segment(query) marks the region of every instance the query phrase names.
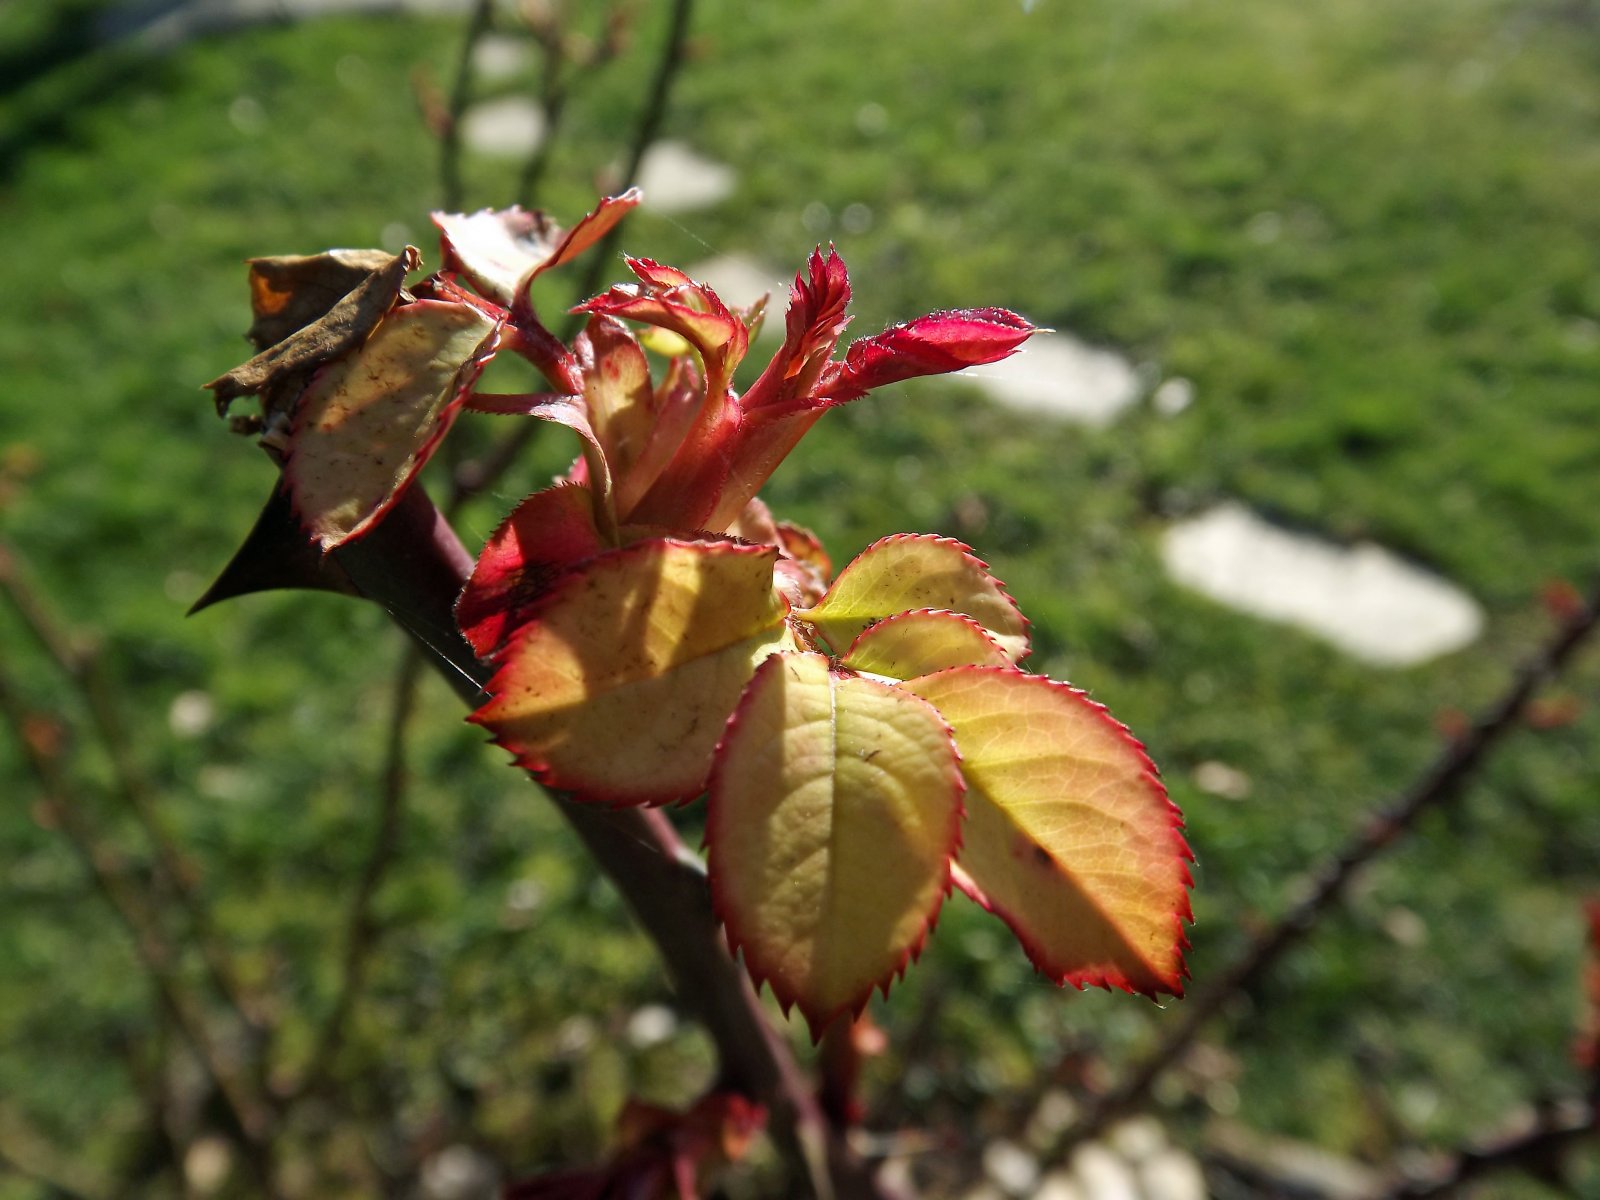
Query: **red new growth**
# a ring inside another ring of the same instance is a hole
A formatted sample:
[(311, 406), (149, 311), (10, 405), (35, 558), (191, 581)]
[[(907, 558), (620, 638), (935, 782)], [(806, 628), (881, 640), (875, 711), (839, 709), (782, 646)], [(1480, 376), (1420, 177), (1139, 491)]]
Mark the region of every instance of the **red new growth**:
[[(561, 423), (578, 434), (583, 453), (564, 478), (523, 501), (489, 539), (456, 608), (463, 635), (496, 668), (475, 721), (539, 779), (582, 800), (618, 805), (667, 804), (709, 792), (708, 859), (715, 909), (752, 975), (804, 1014), (814, 1033), (855, 1016), (916, 957), (953, 885), (1008, 923), (1037, 968), (1055, 982), (1181, 994), (1190, 879), (1180, 820), (1141, 745), (1101, 707), (1069, 686), (1024, 672), (1029, 626), (1003, 585), (968, 547), (939, 536), (900, 534), (876, 541), (837, 574), (815, 535), (773, 518), (756, 494), (823, 412), (887, 384), (998, 361), (1017, 351), (1035, 327), (1004, 308), (959, 309), (919, 317), (837, 350), (849, 320), (850, 278), (838, 253), (817, 249), (790, 288), (782, 346), (742, 394), (735, 379), (751, 344), (750, 317), (680, 270), (642, 257), (625, 260), (634, 278), (578, 306), (589, 321), (568, 346), (543, 325), (534, 297), (540, 279), (595, 244), (640, 198), (632, 192), (606, 200), (568, 232), (538, 213), (438, 214), (446, 269), (406, 290), (399, 273), (415, 260), (375, 258), (360, 300), (326, 319), (334, 334), (287, 354), (270, 351), (224, 379), (227, 395), (258, 389), (294, 413), (283, 438), (289, 493), (306, 527), (325, 551), (364, 534), (394, 506), (463, 411)], [(477, 376), (494, 353), (526, 358), (550, 387), (516, 395), (475, 393)]]

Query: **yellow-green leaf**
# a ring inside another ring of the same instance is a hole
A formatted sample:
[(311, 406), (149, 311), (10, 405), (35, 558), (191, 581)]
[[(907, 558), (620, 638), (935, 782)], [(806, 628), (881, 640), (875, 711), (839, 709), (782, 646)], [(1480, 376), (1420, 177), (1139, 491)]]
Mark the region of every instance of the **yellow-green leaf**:
[(1011, 662), (1003, 648), (974, 619), (946, 610), (919, 610), (897, 614), (869, 626), (858, 635), (841, 662), (853, 670), (904, 680), (960, 665), (983, 665), (1006, 666)]
[(835, 670), (821, 654), (783, 654), (768, 659), (755, 674), (728, 729), (710, 785), (707, 840), (714, 904), (754, 979), (768, 982), (783, 1006), (799, 1005), (815, 1035), (840, 1014), (859, 1012), (875, 986), (885, 990), (919, 950), (950, 884), (950, 857), (959, 843), (962, 782), (948, 728), (930, 706), (904, 690)]
[(470, 718), (493, 732), (497, 741), (546, 784), (619, 805), (661, 803), (693, 797), (703, 790), (717, 741), (757, 663), (787, 643), (786, 604), (772, 589), (776, 550), (721, 542), (692, 543), (659, 537), (590, 559), (561, 579), (524, 611), (527, 622), (495, 657), (499, 669), (487, 688), (493, 698)]
[(1182, 994), (1190, 877), (1181, 819), (1140, 744), (1099, 705), (1065, 684), (1007, 668), (958, 667), (903, 684), (933, 705), (954, 730), (968, 786), (965, 840), (957, 862), (956, 883), (1012, 926), (1037, 969), (1057, 982), (1115, 987), (1146, 994)]
[(815, 626), (837, 651), (843, 651), (870, 624), (909, 610), (928, 609), (949, 610), (972, 618), (999, 644), (1013, 663), (1029, 653), (1027, 622), (1010, 596), (969, 548), (952, 539), (931, 535), (902, 534), (883, 538), (866, 549), (842, 570), (820, 603), (795, 615)]
[(498, 323), (469, 304), (421, 300), (389, 312), (357, 352), (327, 366), (311, 380), (297, 408), (285, 476), (298, 513), (310, 533), (327, 550), (362, 534), (376, 522), (425, 463), (454, 419), (469, 386), (493, 353)]

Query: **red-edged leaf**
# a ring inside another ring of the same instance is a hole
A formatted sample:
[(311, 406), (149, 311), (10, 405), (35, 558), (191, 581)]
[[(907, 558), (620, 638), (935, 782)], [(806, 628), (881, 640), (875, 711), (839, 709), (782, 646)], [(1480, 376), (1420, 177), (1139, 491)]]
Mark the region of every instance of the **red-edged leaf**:
[(636, 188), (621, 195), (605, 199), (570, 231), (564, 231), (542, 212), (529, 212), (517, 207), (498, 211), (485, 209), (471, 215), (436, 212), (431, 217), (440, 231), (446, 269), (459, 272), (484, 296), (510, 307), (521, 289), (546, 270), (571, 260), (603, 237), (642, 198)]
[(886, 988), (920, 950), (950, 884), (950, 857), (959, 846), (962, 785), (958, 760), (946, 725), (932, 708), (908, 692), (833, 669), (821, 654), (781, 654), (768, 659), (755, 674), (727, 728), (710, 784), (707, 836), (713, 902), (754, 979), (768, 982), (784, 1008), (798, 1004), (816, 1038), (836, 1016), (860, 1012), (874, 987)]
[(421, 469), (455, 418), (472, 383), (494, 352), (498, 323), (471, 305), (421, 300), (390, 311), (357, 352), (322, 369), (310, 382), (297, 408), (285, 476), (297, 510), (314, 539), (328, 550), (363, 533), (377, 521)]
[(474, 393), (467, 401), (467, 408), (485, 414), (527, 416), (563, 425), (580, 435), (584, 468), (578, 475), (592, 490), (596, 500), (594, 516), (603, 537), (615, 544), (617, 523), (613, 494), (613, 478), (608, 458), (591, 421), (590, 408), (582, 395), (557, 393), (497, 394)]
[(945, 609), (974, 619), (1015, 663), (1029, 653), (1028, 625), (1012, 598), (970, 549), (958, 541), (934, 535), (899, 534), (886, 537), (868, 547), (842, 570), (821, 602), (810, 609), (796, 612), (797, 617), (814, 625), (836, 650), (848, 647), (867, 626), (900, 613), (921, 609)]
[(456, 606), (457, 622), (478, 656), (487, 658), (523, 620), (525, 611), (562, 573), (609, 548), (595, 525), (591, 491), (577, 484), (561, 484), (527, 497), (491, 535)]
[(488, 688), (493, 698), (469, 719), (493, 731), (496, 741), (545, 783), (591, 799), (621, 804), (653, 804), (691, 798), (703, 790), (719, 735), (756, 663), (787, 644), (786, 605), (772, 588), (776, 550), (722, 542), (693, 543), (660, 538), (601, 555), (567, 573), (527, 608), (526, 622), (496, 656), (498, 669)]
[(1115, 987), (1148, 995), (1183, 993), (1190, 854), (1181, 834), (1182, 822), (1141, 745), (1099, 705), (1069, 686), (1009, 668), (959, 667), (907, 682), (903, 687), (928, 700), (954, 729), (968, 789), (964, 844), (957, 862), (956, 883), (1012, 926), (1037, 969), (1059, 983)]
[[(591, 424), (612, 473), (619, 515), (628, 513), (651, 484), (665, 460), (652, 466), (643, 462), (661, 418), (664, 404), (659, 404), (647, 360), (636, 339), (620, 321), (597, 314), (575, 341), (575, 351), (582, 369), (585, 402)], [(679, 434), (686, 430), (693, 416), (693, 408), (682, 414)]]
[(1010, 666), (1011, 660), (1007, 653), (977, 621), (957, 613), (944, 610), (922, 609), (892, 615), (869, 626), (858, 635), (841, 662), (852, 670), (904, 680), (960, 665)]
[(640, 285), (619, 285), (579, 306), (576, 311), (638, 321), (679, 334), (700, 353), (711, 389), (726, 388), (733, 372), (747, 350), (748, 336), (744, 324), (734, 316), (713, 290), (690, 279), (681, 272), (646, 259), (627, 258), (628, 266), (641, 281)]
[(945, 311), (924, 316), (851, 344), (842, 363), (833, 364), (819, 388), (831, 404), (854, 400), (874, 388), (911, 378), (946, 373), (1007, 358), (1037, 329), (1024, 318), (1005, 309), (990, 309)]

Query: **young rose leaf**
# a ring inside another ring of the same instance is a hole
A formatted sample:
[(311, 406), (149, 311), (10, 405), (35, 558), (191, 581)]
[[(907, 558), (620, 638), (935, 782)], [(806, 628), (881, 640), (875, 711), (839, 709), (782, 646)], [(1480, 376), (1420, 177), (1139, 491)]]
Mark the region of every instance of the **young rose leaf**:
[(840, 661), (853, 670), (904, 680), (960, 665), (1009, 666), (1011, 661), (1004, 649), (974, 619), (946, 610), (923, 609), (896, 614), (867, 627), (856, 638)]
[(511, 306), (519, 290), (546, 270), (571, 260), (603, 237), (642, 198), (636, 188), (618, 196), (606, 198), (570, 231), (564, 231), (542, 212), (529, 212), (517, 207), (506, 210), (482, 210), (473, 214), (433, 213), (432, 218), (440, 233), (447, 270), (459, 271), (482, 295), (504, 306)]
[(527, 497), (490, 536), (457, 603), (456, 618), (462, 632), (480, 658), (489, 656), (524, 620), (524, 612), (563, 572), (609, 548), (595, 524), (592, 495), (588, 488), (575, 484), (560, 484)]
[(960, 667), (910, 681), (902, 686), (929, 701), (954, 730), (968, 787), (964, 844), (957, 861), (956, 883), (1011, 926), (1037, 969), (1059, 983), (1116, 987), (1154, 997), (1159, 993), (1183, 994), (1190, 854), (1181, 834), (1181, 816), (1169, 799), (1141, 745), (1100, 706), (1067, 685), (1010, 668)]
[(644, 352), (623, 323), (610, 317), (594, 316), (573, 344), (584, 377), (584, 401), (592, 427), (617, 488), (616, 503), (619, 511), (627, 512), (653, 480), (638, 478), (635, 470), (651, 439), (658, 416), (656, 394)]
[(1025, 319), (1005, 309), (989, 308), (977, 310), (945, 311), (927, 315), (851, 344), (843, 361), (831, 365), (818, 390), (833, 404), (851, 401), (878, 387), (907, 379), (957, 371), (970, 366), (989, 364), (1011, 356), (1036, 329)]
[(710, 784), (707, 836), (713, 903), (754, 979), (768, 982), (784, 1008), (798, 1004), (816, 1038), (836, 1016), (860, 1012), (874, 987), (886, 988), (918, 952), (950, 884), (950, 858), (960, 843), (962, 780), (949, 729), (931, 707), (905, 691), (833, 669), (821, 654), (782, 654), (768, 659), (756, 672), (727, 728)]
[(496, 656), (498, 669), (488, 688), (493, 698), (469, 719), (489, 729), (520, 765), (553, 787), (574, 791), (585, 798), (621, 804), (656, 804), (691, 798), (703, 790), (719, 736), (756, 664), (787, 643), (786, 604), (772, 591), (776, 550), (722, 542), (685, 542), (660, 537), (595, 557), (567, 574), (525, 610), (525, 624)]
[(1012, 662), (1019, 661), (1029, 653), (1028, 626), (1012, 598), (968, 547), (952, 539), (931, 535), (900, 534), (883, 538), (866, 549), (842, 570), (820, 603), (794, 615), (816, 626), (835, 649), (846, 649), (867, 626), (900, 613), (920, 609), (945, 609), (974, 619), (1003, 650)]
[(668, 330), (686, 339), (700, 355), (712, 390), (726, 389), (733, 372), (749, 347), (747, 329), (710, 288), (695, 282), (681, 272), (646, 259), (627, 258), (626, 263), (644, 285), (619, 285), (579, 306), (576, 311), (629, 319)]
[(498, 324), (471, 305), (419, 300), (391, 311), (357, 352), (326, 367), (308, 385), (297, 410), (285, 475), (297, 510), (313, 537), (326, 551), (364, 533), (380, 518), (428, 459), (454, 419), (472, 382), (493, 353)]

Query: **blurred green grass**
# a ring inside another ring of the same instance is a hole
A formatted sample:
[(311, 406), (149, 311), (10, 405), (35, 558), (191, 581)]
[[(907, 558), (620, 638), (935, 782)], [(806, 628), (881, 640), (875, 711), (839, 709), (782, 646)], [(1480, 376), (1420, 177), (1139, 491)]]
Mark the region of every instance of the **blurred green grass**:
[[(772, 483), (773, 507), (818, 529), (839, 560), (897, 528), (956, 533), (991, 561), (1036, 624), (1038, 668), (1086, 687), (1144, 737), (1188, 817), (1198, 857), (1193, 970), (1202, 981), (1289, 899), (1288, 884), (1428, 761), (1439, 709), (1484, 704), (1545, 626), (1536, 598), (1547, 577), (1587, 577), (1597, 559), (1600, 315), (1596, 41), (1577, 8), (1532, 0), (1201, 4), (1172, 0), (1041, 0), (1037, 5), (752, 5), (706, 0), (667, 131), (740, 169), (739, 191), (713, 212), (632, 218), (625, 246), (666, 262), (739, 251), (792, 268), (818, 239), (836, 241), (857, 284), (858, 333), (941, 306), (1004, 304), (1194, 382), (1196, 403), (1172, 419), (1141, 405), (1108, 431), (1087, 431), (1014, 416), (957, 387), (906, 386), (830, 416)], [(13, 488), (0, 522), (67, 617), (101, 635), (149, 771), (248, 972), (288, 1013), (279, 1057), (296, 1067), (332, 994), (340, 924), (373, 821), (396, 639), (378, 614), (329, 596), (256, 596), (186, 621), (180, 616), (247, 529), (272, 475), (261, 455), (226, 434), (197, 386), (246, 355), (243, 257), (428, 239), (436, 154), (412, 100), (413, 71), (445, 77), (461, 35), (455, 23), (333, 18), (205, 40), (161, 60), (110, 51), (66, 55), (8, 86), (0, 111), (0, 216), (10, 234), (11, 298), (0, 332), (0, 453)], [(1520, 736), (1460, 805), (1379, 866), (1323, 932), (1235, 1015), (1224, 1080), (1172, 1096), (1180, 1123), (1219, 1113), (1366, 1157), (1480, 1130), (1528, 1092), (1560, 1086), (1577, 999), (1578, 895), (1596, 886), (1600, 816), (1594, 805), (1595, 666), (1568, 685), (1590, 702), (1573, 725)], [(648, 950), (552, 816), (432, 687), (416, 723), (413, 792), (400, 865), (379, 900), (390, 927), (347, 1058), (372, 1067), (363, 1102), (470, 1133), (517, 1167), (593, 1154), (626, 1090), (684, 1096), (706, 1068), (694, 1035), (636, 1054), (617, 1035), (632, 1007), (666, 995)], [(107, 1174), (122, 1170), (152, 1006), (127, 946), (56, 836), (34, 824), (15, 746), (0, 746), (0, 1096)], [(1412, 671), (1367, 669), (1300, 634), (1228, 613), (1167, 583), (1156, 550), (1166, 520), (1231, 496), (1338, 538), (1372, 537), (1448, 574), (1481, 600), (1491, 619), (1482, 645)], [(1125, 1057), (1175, 1015), (1120, 996), (1063, 994), (1033, 977), (1005, 930), (957, 899), (920, 967), (879, 1012), (896, 1046), (874, 1072), (886, 1109), (912, 1121), (993, 1114), (1083, 1038)], [(594, 171), (621, 150), (658, 28), (646, 18), (634, 45), (576, 100), (543, 204), (569, 218), (591, 206)], [(461, 524), (469, 544), (572, 451), (555, 436)], [(3, 612), (0, 651), (41, 707), (71, 702)], [(0, 22), (0, 50), (23, 62), (50, 29), (36, 8)], [(516, 165), (469, 160), (469, 206), (505, 201)], [(1191, 773), (1207, 760), (1244, 770), (1253, 786), (1239, 801), (1201, 793)], [(82, 799), (140, 857), (87, 748)], [(175, 736), (167, 713), (186, 692), (209, 695), (217, 719), (197, 736)], [(870, 228), (851, 233), (835, 217), (853, 203), (870, 209)], [(0, 1173), (0, 1198), (39, 1194)], [(456, 436), (482, 446), (488, 423)]]

